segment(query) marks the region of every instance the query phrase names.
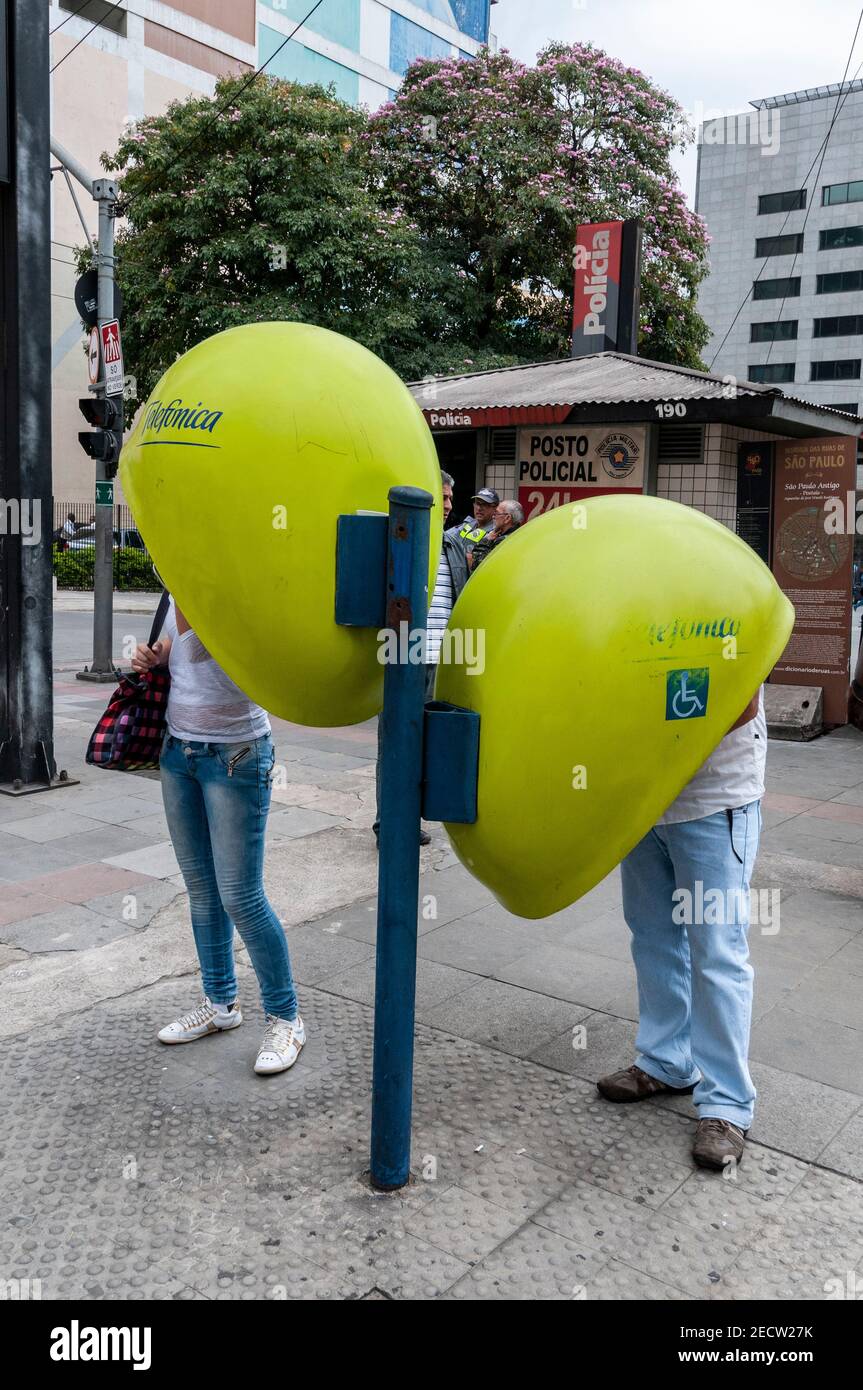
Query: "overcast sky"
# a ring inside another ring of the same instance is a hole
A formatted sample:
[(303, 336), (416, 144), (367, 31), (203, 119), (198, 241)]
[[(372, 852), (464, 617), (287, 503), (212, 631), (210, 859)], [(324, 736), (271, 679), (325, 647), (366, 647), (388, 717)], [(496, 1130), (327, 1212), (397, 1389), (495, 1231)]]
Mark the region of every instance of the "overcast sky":
[[(501, 0), (491, 8), (492, 28), (500, 43), (524, 61), (532, 61), (541, 47), (552, 39), (589, 41), (651, 77), (660, 86), (671, 92), (691, 117), (746, 110), (750, 100), (841, 80), (862, 5), (856, 0), (719, 0), (541, 0)], [(677, 162), (682, 185), (692, 203), (695, 183), (695, 153), (692, 149)], [(848, 76), (863, 63), (863, 25)]]

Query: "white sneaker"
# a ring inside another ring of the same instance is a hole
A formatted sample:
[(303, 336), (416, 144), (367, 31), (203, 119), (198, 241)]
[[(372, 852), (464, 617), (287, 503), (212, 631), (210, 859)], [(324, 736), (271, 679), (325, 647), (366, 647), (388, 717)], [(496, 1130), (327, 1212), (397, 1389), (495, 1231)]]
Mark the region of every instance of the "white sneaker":
[(177, 1044), (189, 1042), (212, 1033), (232, 1030), (242, 1023), (242, 1014), (237, 1000), (230, 1006), (212, 1002), (206, 995), (198, 1007), (161, 1029), (158, 1034), (159, 1041), (166, 1044)]
[(257, 1057), (254, 1070), (257, 1074), (263, 1075), (277, 1073), (288, 1069), (294, 1065), (306, 1041), (304, 1025), (301, 1017), (289, 1021), (267, 1014), (268, 1026)]

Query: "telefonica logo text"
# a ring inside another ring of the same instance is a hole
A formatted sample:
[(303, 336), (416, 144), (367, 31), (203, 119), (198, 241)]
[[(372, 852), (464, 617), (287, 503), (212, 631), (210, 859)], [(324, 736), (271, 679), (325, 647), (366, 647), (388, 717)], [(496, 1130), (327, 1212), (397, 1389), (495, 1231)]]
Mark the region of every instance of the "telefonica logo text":
[(144, 430), (159, 433), (163, 428), (201, 430), (212, 433), (224, 412), (211, 410), (200, 401), (187, 406), (181, 398), (175, 398), (165, 406), (159, 399), (151, 404), (147, 412), (143, 426)]
[(117, 1361), (132, 1362), (134, 1370), (148, 1370), (151, 1365), (151, 1328), (145, 1328), (81, 1326), (77, 1320), (72, 1320), (70, 1327), (55, 1327), (51, 1334), (50, 1358), (56, 1361)]
[(687, 620), (676, 618), (671, 622), (651, 624), (648, 630), (648, 636), (651, 643), (662, 643), (670, 649), (676, 645), (678, 641), (685, 642), (695, 638), (716, 638), (725, 639), (738, 636), (742, 622), (727, 615), (720, 618), (691, 619)]

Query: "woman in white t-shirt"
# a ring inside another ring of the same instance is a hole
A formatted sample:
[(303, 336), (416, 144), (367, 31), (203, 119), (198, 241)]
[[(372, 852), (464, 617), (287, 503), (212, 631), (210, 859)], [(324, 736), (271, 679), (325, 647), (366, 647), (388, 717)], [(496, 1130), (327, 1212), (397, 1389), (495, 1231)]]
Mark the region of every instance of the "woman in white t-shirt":
[(162, 1043), (177, 1044), (238, 1027), (242, 1023), (233, 951), (234, 928), (240, 932), (258, 979), (268, 1026), (254, 1067), (258, 1074), (281, 1072), (294, 1065), (305, 1042), (284, 930), (264, 891), (263, 878), (265, 831), (271, 796), (270, 780), (275, 757), (268, 715), (239, 689), (208, 652), (171, 599), (162, 636), (152, 649), (139, 644), (131, 663), (138, 673), (156, 665), (169, 666), (171, 682), (167, 708), (167, 728), (160, 759), (162, 792), (170, 835), (188, 892), (193, 932), (202, 974), (204, 997), (196, 1008), (164, 1027), (157, 1036)]

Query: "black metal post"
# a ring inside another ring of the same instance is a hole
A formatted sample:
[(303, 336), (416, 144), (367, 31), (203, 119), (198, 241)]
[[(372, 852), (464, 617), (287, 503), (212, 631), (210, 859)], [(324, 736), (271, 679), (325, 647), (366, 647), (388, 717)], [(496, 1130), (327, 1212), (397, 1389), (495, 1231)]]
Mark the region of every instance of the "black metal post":
[(0, 316), (2, 320), (0, 407), (0, 766), (0, 790), (11, 794), (46, 789), (57, 783), (53, 746), (52, 654), (52, 563), (50, 228), (50, 119), (48, 6), (27, 0), (7, 0), (0, 13), (7, 30), (2, 100), (9, 117), (8, 182), (0, 182)]

